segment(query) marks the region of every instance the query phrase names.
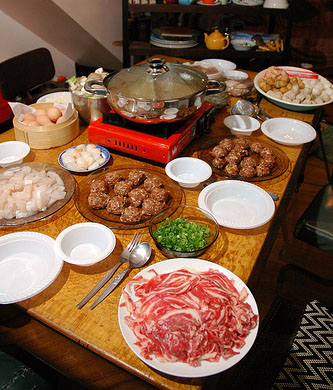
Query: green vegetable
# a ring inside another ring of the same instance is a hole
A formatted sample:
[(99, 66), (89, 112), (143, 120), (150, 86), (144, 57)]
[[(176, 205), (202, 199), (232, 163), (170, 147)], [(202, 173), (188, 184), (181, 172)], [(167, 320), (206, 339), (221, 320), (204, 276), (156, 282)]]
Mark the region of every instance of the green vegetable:
[(199, 250), (207, 245), (210, 231), (209, 227), (203, 224), (187, 221), (187, 218), (180, 217), (173, 220), (165, 219), (153, 234), (154, 237), (158, 243), (169, 249), (181, 252), (187, 252)]

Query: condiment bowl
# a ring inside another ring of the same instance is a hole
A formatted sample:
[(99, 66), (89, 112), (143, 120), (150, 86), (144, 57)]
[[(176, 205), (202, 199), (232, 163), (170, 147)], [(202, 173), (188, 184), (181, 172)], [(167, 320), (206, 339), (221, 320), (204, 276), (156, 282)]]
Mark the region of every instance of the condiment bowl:
[(183, 187), (187, 188), (191, 188), (195, 187), (201, 183), (209, 178), (212, 174), (212, 169), (209, 164), (202, 160), (197, 158), (187, 157), (181, 157), (173, 160), (168, 163), (165, 168), (166, 173), (171, 179), (176, 181)]
[(104, 259), (112, 253), (116, 243), (116, 239), (114, 234), (111, 229), (101, 224), (90, 222), (80, 223), (68, 227), (59, 234), (56, 240), (55, 249), (58, 256), (65, 261), (74, 265), (89, 266), (94, 264)]
[(233, 39), (231, 40), (231, 44), (235, 50), (240, 51), (248, 51), (252, 49), (256, 44), (254, 41), (248, 39), (242, 38), (238, 38), (240, 39)]
[(183, 205), (166, 209), (153, 217), (149, 225), (149, 232), (157, 247), (167, 258), (190, 258), (197, 257), (204, 253), (217, 239), (219, 232), (219, 227), (215, 218), (208, 212), (198, 207), (192, 206)]
[(228, 127), (233, 135), (237, 135), (248, 136), (252, 134), (252, 132), (258, 130), (260, 127), (260, 122), (257, 120), (249, 116), (245, 115), (232, 115), (225, 118), (224, 121), (225, 126)]
[(9, 142), (4, 142), (0, 144), (0, 167), (6, 167), (17, 164), (20, 164), (23, 160), (30, 152), (30, 147), (27, 143), (19, 141), (7, 141)]

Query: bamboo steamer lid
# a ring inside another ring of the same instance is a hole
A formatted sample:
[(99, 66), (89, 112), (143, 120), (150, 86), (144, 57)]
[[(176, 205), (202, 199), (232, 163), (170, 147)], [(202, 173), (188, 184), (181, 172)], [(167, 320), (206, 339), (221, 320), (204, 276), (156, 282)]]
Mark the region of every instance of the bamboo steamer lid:
[[(13, 122), (16, 141), (22, 141), (30, 145), (31, 148), (36, 149), (47, 149), (64, 145), (70, 142), (79, 135), (79, 124), (78, 113), (75, 109), (73, 115), (65, 121), (61, 123), (44, 126), (28, 126), (14, 118)], [(53, 103), (35, 103), (30, 106), (36, 109), (44, 109), (46, 110), (54, 105)]]

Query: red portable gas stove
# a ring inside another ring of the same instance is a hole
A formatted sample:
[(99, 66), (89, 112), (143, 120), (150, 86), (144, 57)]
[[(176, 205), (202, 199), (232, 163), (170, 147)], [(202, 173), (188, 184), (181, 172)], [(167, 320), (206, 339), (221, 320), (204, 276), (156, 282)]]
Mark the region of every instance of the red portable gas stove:
[(88, 130), (88, 134), (89, 142), (97, 144), (122, 152), (146, 159), (166, 164), (173, 159), (190, 143), (193, 138), (209, 132), (209, 126), (213, 119), (214, 106), (204, 102), (194, 115), (184, 122), (179, 123), (175, 122), (169, 123), (165, 122), (160, 124), (144, 124), (132, 122), (112, 111), (102, 115), (104, 116), (89, 125)]

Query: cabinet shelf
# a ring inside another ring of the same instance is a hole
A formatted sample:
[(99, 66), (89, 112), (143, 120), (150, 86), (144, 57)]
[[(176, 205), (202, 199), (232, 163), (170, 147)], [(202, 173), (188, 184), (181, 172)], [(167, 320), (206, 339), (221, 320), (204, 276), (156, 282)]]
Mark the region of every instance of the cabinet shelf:
[[(285, 9), (276, 9), (264, 8), (261, 6), (249, 7), (230, 4), (226, 5), (218, 5), (213, 7), (207, 7), (195, 4), (188, 5), (172, 4), (128, 4), (128, 0), (123, 0), (123, 66), (127, 67), (131, 65), (131, 56), (135, 56), (139, 59), (153, 55), (160, 54), (179, 57), (190, 58), (203, 58), (248, 59), (254, 58), (259, 59), (268, 60), (273, 63), (278, 62), (287, 64), (290, 52), (290, 41), (292, 25), (293, 1), (289, 0), (289, 8)], [(287, 25), (284, 40), (284, 52), (280, 53), (269, 51), (265, 52), (253, 51), (237, 51), (230, 47), (225, 50), (209, 50), (202, 43), (196, 47), (183, 49), (158, 47), (150, 44), (149, 42), (137, 41), (130, 42), (128, 28), (128, 18), (129, 12), (136, 14), (144, 13), (191, 14), (211, 14), (212, 12), (229, 16), (265, 16), (269, 18), (269, 23), (268, 32), (273, 34), (275, 27), (275, 20), (277, 16), (287, 18)]]

